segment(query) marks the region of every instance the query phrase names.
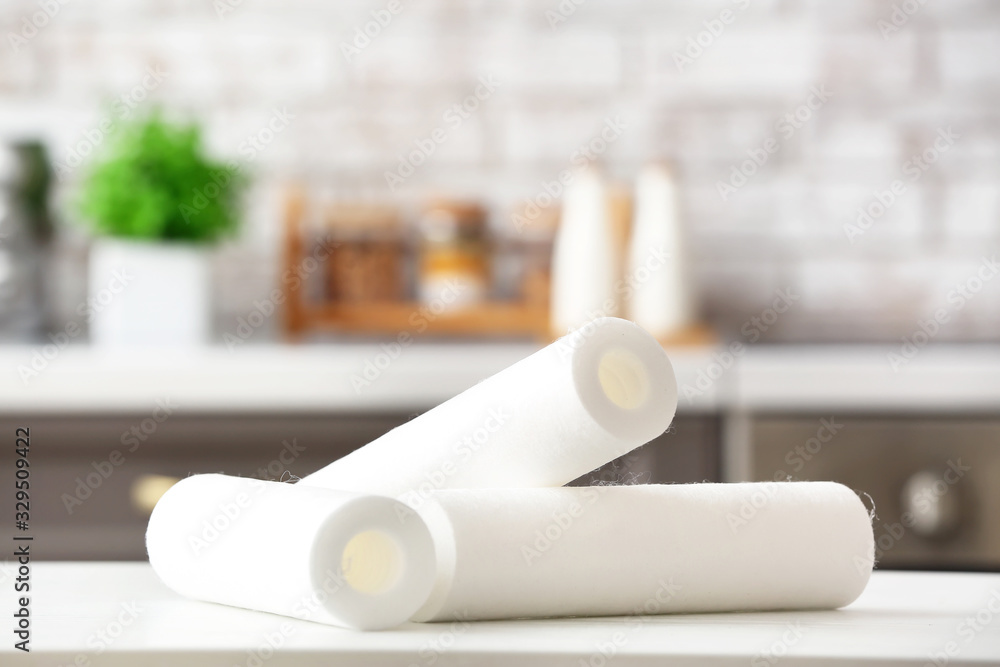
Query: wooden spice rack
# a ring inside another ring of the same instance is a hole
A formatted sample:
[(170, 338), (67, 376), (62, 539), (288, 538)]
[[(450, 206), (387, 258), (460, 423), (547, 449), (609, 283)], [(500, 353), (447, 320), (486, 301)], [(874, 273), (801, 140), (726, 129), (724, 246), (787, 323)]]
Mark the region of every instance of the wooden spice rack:
[[(328, 331), (396, 336), (404, 332), (423, 335), (462, 336), (524, 336), (544, 341), (549, 340), (548, 282), (536, 279), (527, 290), (523, 301), (500, 301), (467, 305), (453, 311), (434, 312), (429, 305), (415, 301), (359, 302), (309, 301), (305, 289), (287, 283), (283, 285), (285, 304), (284, 333), (289, 340), (296, 340), (309, 331)], [(306, 202), (303, 193), (294, 188), (287, 196), (284, 215), (283, 271), (295, 270), (308, 256), (304, 227)]]

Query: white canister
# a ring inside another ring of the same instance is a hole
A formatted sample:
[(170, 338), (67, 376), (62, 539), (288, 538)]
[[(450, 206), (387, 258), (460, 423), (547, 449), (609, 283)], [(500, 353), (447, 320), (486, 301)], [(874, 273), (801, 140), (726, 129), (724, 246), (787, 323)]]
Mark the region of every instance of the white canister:
[(635, 209), (628, 255), (626, 282), (629, 286), (628, 317), (656, 337), (662, 339), (693, 323), (694, 309), (685, 264), (686, 257), (677, 205), (677, 189), (672, 174), (666, 166), (651, 165), (640, 171), (636, 186)]
[(100, 346), (190, 346), (208, 344), (211, 333), (211, 287), (208, 249), (201, 245), (178, 243), (134, 241), (114, 238), (101, 238), (94, 241), (90, 255), (88, 299), (83, 313), (89, 325), (92, 344)]
[(610, 219), (607, 192), (599, 173), (594, 169), (588, 168), (580, 173), (566, 188), (560, 222), (553, 249), (551, 299), (551, 328), (555, 334), (562, 334), (575, 329), (596, 318), (617, 315), (619, 306), (615, 285), (620, 278), (620, 261)]

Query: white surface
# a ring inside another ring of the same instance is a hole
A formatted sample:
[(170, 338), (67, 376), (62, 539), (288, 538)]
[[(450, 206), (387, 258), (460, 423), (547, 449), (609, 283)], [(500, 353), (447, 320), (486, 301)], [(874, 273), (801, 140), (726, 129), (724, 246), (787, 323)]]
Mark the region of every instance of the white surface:
[(629, 452), (662, 434), (671, 423), (677, 404), (676, 382), (668, 357), (654, 338), (629, 321), (604, 317), (563, 338), (304, 478), (302, 484), (396, 497), (417, 508), (433, 490), (445, 488), (521, 487), (559, 487)]
[(170, 488), (158, 502), (148, 523), (147, 546), (151, 566), (171, 589), (187, 597), (358, 629), (381, 629), (405, 622), (427, 601), (435, 574), (435, 547), (426, 525), (417, 514), (392, 499), (216, 474), (188, 476)]
[[(264, 662), (267, 667), (455, 665), (464, 664), (575, 667), (592, 659), (601, 665), (601, 648), (616, 655), (606, 664), (621, 667), (658, 665), (715, 666), (779, 665), (783, 667), (817, 667), (876, 664), (880, 667), (922, 666), (953, 641), (959, 652), (949, 665), (1000, 665), (1000, 612), (990, 612), (987, 605), (1000, 594), (1000, 574), (911, 573), (875, 572), (865, 592), (855, 603), (840, 611), (683, 615), (625, 619), (619, 618), (406, 625), (394, 630), (365, 633), (180, 598), (159, 583), (147, 563), (35, 563), (32, 572), (33, 650), (29, 655), (14, 651), (9, 632), (0, 646), (0, 663), (17, 667), (69, 665), (80, 655), (95, 667), (213, 667), (249, 664), (251, 656), (270, 652), (268, 638), (281, 649)], [(9, 619), (13, 603), (9, 589), (14, 571), (8, 566), (0, 570), (0, 614)], [(962, 623), (979, 613), (991, 620), (969, 639)], [(99, 638), (112, 632), (119, 636), (108, 644)]]
[(767, 482), (748, 484), (635, 485), (534, 489), (457, 489), (434, 493), (430, 506), (437, 505), (447, 521), (439, 522), (429, 510), (425, 515), (438, 547), (439, 576), (433, 594), (414, 620), (489, 619), (653, 613), (789, 609), (835, 609), (855, 601), (871, 575), (874, 551), (871, 518), (858, 496), (846, 486), (830, 482)]
[[(349, 343), (295, 346), (257, 345), (250, 341), (232, 352), (222, 346), (188, 350), (155, 350), (103, 351), (72, 344), (54, 353), (56, 348), (0, 346), (0, 407), (9, 412), (151, 411), (157, 401), (170, 397), (185, 412), (265, 411), (415, 411), (428, 409), (536, 351), (539, 346), (528, 343), (412, 343), (380, 370), (374, 367), (389, 358), (380, 344)], [(702, 413), (731, 408), (775, 411), (938, 412), (1000, 411), (1000, 346), (941, 346), (924, 349), (909, 363), (893, 373), (886, 356), (899, 346), (793, 346), (751, 347), (727, 369), (720, 369), (715, 347), (668, 348), (681, 393), (678, 409), (680, 414)], [(22, 381), (18, 367), (30, 368), (35, 358), (39, 374)], [(354, 386), (351, 379), (361, 377), (375, 368), (370, 384)]]

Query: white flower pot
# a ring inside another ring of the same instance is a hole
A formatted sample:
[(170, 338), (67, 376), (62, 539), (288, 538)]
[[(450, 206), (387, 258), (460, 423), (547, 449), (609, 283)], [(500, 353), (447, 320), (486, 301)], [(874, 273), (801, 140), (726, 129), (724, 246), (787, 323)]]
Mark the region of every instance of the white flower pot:
[(99, 346), (189, 346), (208, 344), (211, 333), (210, 279), (209, 255), (206, 248), (195, 245), (161, 242), (140, 242), (106, 238), (94, 241), (91, 249), (89, 272), (89, 294), (84, 314), (89, 324), (92, 343)]

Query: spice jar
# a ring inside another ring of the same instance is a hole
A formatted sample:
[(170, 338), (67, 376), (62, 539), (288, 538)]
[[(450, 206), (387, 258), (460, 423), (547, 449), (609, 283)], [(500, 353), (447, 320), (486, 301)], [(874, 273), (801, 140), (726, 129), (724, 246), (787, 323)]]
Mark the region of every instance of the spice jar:
[(426, 207), (418, 225), (421, 237), (418, 279), (418, 295), (422, 301), (439, 308), (454, 308), (481, 302), (486, 298), (490, 284), (489, 255), (486, 228), (486, 213), (483, 207), (474, 203), (449, 200), (438, 200)]
[(404, 288), (404, 247), (398, 213), (394, 208), (370, 204), (341, 203), (328, 208), (326, 221), (329, 236), (334, 242), (327, 265), (327, 298), (342, 302), (388, 302), (401, 300)]

